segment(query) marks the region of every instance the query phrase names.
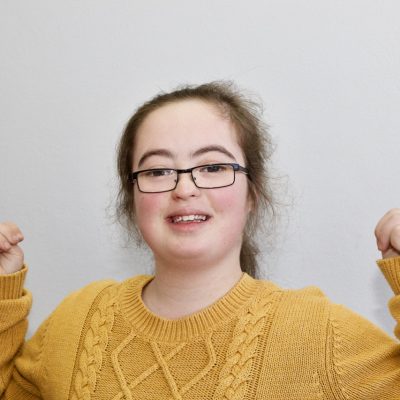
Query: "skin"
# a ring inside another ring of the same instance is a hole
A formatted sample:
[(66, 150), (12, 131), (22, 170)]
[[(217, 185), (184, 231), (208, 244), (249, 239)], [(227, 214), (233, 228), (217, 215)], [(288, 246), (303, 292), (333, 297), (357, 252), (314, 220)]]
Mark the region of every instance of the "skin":
[(23, 267), (24, 258), (24, 254), (19, 244), (20, 242), (24, 240), (24, 237), (17, 225), (9, 221), (5, 221), (7, 222), (0, 223), (0, 274), (8, 274), (15, 273)]
[[(135, 185), (135, 204), (138, 226), (154, 255), (155, 267), (155, 277), (144, 289), (142, 296), (145, 305), (154, 313), (162, 317), (172, 319), (180, 318), (198, 311), (214, 302), (232, 288), (242, 275), (239, 262), (242, 232), (252, 205), (248, 195), (247, 176), (238, 172), (234, 185), (218, 189), (197, 189), (188, 173), (181, 175), (176, 189), (170, 192), (152, 194), (140, 193)], [(196, 100), (190, 100), (164, 106), (149, 115), (139, 129), (134, 149), (132, 170), (162, 167), (186, 169), (198, 165), (216, 162), (237, 162), (244, 166), (243, 153), (237, 141), (235, 129), (229, 121), (221, 116), (212, 105)], [(11, 222), (2, 222), (0, 226), (0, 274), (10, 274), (22, 269), (25, 255), (19, 245), (24, 238), (18, 226)], [(375, 230), (378, 248), (384, 258), (400, 256), (400, 208), (389, 210), (379, 221)], [(210, 218), (205, 222), (175, 225), (167, 218), (171, 215), (183, 215), (192, 213), (205, 214)], [(229, 154), (219, 150), (203, 150), (211, 145), (225, 149)], [(143, 159), (150, 151), (154, 154)]]
[(396, 257), (400, 256), (400, 209), (396, 208), (389, 211), (381, 218), (377, 225), (375, 229), (375, 235), (377, 242), (377, 246), (381, 253), (383, 258), (389, 258)]
[[(215, 189), (200, 189), (195, 186), (189, 174), (181, 174), (176, 189), (166, 193), (141, 193), (136, 186), (134, 196), (138, 227), (154, 255), (155, 267), (155, 277), (144, 289), (143, 300), (149, 309), (158, 315), (174, 319), (190, 314), (207, 306), (225, 294), (242, 276), (239, 259), (243, 231), (251, 205), (246, 174), (237, 173), (235, 182), (232, 186)], [(167, 105), (151, 113), (142, 124), (137, 133), (133, 158), (133, 170), (162, 167), (183, 169), (205, 164), (219, 162), (236, 162), (244, 166), (244, 156), (238, 143), (235, 128), (229, 120), (222, 117), (214, 106), (198, 100), (190, 100)], [(172, 215), (189, 215), (202, 214), (209, 216), (206, 222), (187, 224), (172, 224), (168, 217)], [(145, 154), (153, 154), (141, 162)]]

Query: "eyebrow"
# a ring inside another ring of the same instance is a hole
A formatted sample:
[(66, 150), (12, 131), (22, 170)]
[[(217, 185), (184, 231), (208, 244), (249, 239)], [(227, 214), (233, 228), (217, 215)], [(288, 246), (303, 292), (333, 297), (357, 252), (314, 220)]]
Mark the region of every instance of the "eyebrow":
[(173, 153), (165, 149), (154, 149), (156, 150), (151, 150), (144, 153), (140, 159), (138, 163), (138, 167), (139, 167), (143, 164), (145, 160), (152, 156), (161, 156), (169, 158), (173, 158)]
[[(191, 156), (196, 157), (205, 154), (209, 152), (218, 152), (223, 154), (227, 156), (233, 160), (236, 161), (236, 160), (232, 153), (222, 146), (218, 145), (210, 145), (201, 148), (192, 153)], [(164, 149), (155, 149), (146, 152), (143, 154), (138, 163), (138, 168), (143, 164), (145, 160), (152, 156), (160, 156), (170, 158), (175, 158), (172, 152), (168, 150)]]
[(236, 160), (232, 153), (222, 146), (218, 145), (212, 145), (204, 147), (203, 147), (197, 150), (191, 155), (196, 156), (202, 155), (206, 153), (216, 151), (214, 152), (219, 152), (226, 155), (227, 156), (233, 160), (236, 161)]

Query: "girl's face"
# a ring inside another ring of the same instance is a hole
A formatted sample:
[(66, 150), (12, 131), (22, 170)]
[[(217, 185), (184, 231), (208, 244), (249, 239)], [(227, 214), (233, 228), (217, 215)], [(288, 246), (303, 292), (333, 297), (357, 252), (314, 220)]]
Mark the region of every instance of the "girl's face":
[[(153, 252), (157, 262), (199, 261), (207, 264), (233, 260), (238, 264), (243, 231), (250, 208), (247, 177), (244, 173), (236, 172), (235, 183), (231, 186), (214, 189), (200, 189), (195, 186), (189, 173), (180, 174), (177, 186), (173, 191), (161, 193), (141, 193), (135, 183), (134, 198), (137, 224), (145, 240)], [(222, 117), (216, 107), (203, 101), (193, 99), (167, 104), (148, 115), (137, 132), (133, 157), (133, 171), (154, 168), (168, 168), (185, 169), (200, 165), (214, 163), (238, 163), (244, 167), (244, 156), (238, 143), (235, 129), (229, 119)], [(206, 217), (205, 221), (184, 221), (179, 217), (197, 215)]]

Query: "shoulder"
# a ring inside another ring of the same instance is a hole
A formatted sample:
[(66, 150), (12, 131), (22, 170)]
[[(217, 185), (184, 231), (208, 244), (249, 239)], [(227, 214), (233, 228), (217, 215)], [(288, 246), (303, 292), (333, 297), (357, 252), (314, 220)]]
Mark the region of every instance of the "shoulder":
[(258, 288), (258, 293), (253, 299), (251, 307), (254, 312), (261, 315), (267, 316), (271, 324), (277, 329), (293, 333), (297, 330), (306, 331), (308, 327), (315, 325), (320, 326), (321, 332), (324, 330), (329, 320), (332, 304), (319, 287), (311, 286), (299, 289), (285, 289), (268, 280), (257, 280)]
[(118, 307), (122, 297), (131, 290), (139, 290), (142, 285), (152, 277), (145, 275), (138, 275), (120, 282), (113, 280), (102, 280), (93, 282), (69, 294), (58, 306), (49, 318), (49, 327), (54, 331), (62, 331), (64, 335), (70, 332), (74, 332), (82, 328), (86, 321), (94, 318), (93, 315), (97, 313), (104, 314), (106, 309)]
[[(274, 323), (285, 329), (292, 334), (296, 331), (306, 332), (309, 330), (316, 332), (316, 326), (321, 338), (325, 338), (332, 335), (339, 336), (369, 335), (382, 338), (384, 335), (390, 341), (392, 340), (382, 329), (376, 326), (361, 315), (355, 312), (344, 305), (333, 302), (321, 289), (315, 286), (309, 286), (298, 289), (285, 289), (278, 286), (267, 281), (260, 281), (264, 288), (274, 288), (273, 294), (275, 305), (273, 315)], [(271, 293), (271, 290), (266, 289), (264, 293)]]
[(283, 288), (276, 284), (268, 280), (258, 280), (261, 289), (261, 293), (264, 297), (273, 295), (277, 299), (279, 299), (279, 303), (283, 304), (288, 303), (294, 303), (299, 304), (299, 302), (303, 304), (317, 302), (330, 303), (328, 298), (321, 289), (315, 286), (307, 286), (303, 288), (297, 289), (289, 289)]
[(52, 314), (51, 319), (61, 319), (65, 321), (65, 318), (71, 317), (75, 321), (87, 318), (87, 314), (90, 313), (91, 309), (99, 307), (106, 302), (113, 303), (117, 302), (119, 293), (127, 286), (132, 286), (148, 278), (143, 275), (139, 275), (120, 282), (111, 279), (107, 280), (102, 280), (93, 282), (71, 293), (63, 300)]
[(62, 342), (65, 346), (67, 352), (72, 343), (77, 344), (86, 330), (105, 320), (106, 313), (114, 313), (116, 304), (118, 303), (120, 292), (128, 285), (143, 280), (143, 276), (137, 276), (122, 282), (111, 280), (103, 280), (93, 282), (71, 293), (65, 297), (39, 329), (43, 337), (43, 341), (46, 345), (45, 347), (51, 352), (52, 345), (59, 348)]
[(309, 286), (298, 289), (289, 289), (283, 288), (269, 281), (260, 281), (262, 301), (262, 303), (272, 303), (271, 312), (272, 323), (282, 329), (293, 334), (296, 330), (307, 331), (307, 328), (318, 325), (321, 333), (326, 329), (334, 305), (324, 293), (321, 289), (315, 286)]

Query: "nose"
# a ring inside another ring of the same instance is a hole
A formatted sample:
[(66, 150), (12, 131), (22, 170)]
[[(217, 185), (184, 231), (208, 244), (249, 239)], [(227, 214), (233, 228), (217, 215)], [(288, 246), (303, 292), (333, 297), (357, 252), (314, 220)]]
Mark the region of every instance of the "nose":
[(190, 172), (186, 173), (180, 173), (177, 178), (178, 180), (176, 188), (173, 191), (173, 195), (178, 198), (187, 198), (195, 196), (198, 196), (200, 192), (199, 188), (196, 186), (192, 178), (192, 176)]

